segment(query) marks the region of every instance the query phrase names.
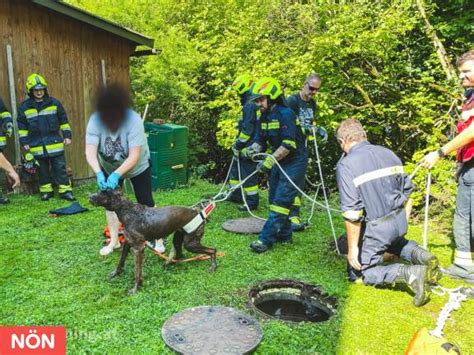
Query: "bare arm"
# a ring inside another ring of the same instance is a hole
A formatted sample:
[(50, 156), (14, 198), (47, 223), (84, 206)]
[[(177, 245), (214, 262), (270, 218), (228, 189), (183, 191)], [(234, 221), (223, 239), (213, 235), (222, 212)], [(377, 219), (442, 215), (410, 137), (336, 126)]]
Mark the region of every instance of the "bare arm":
[[(463, 131), (457, 136), (441, 148), (444, 155), (447, 155), (468, 144), (474, 141), (474, 125), (471, 125)], [(439, 161), (440, 157), (439, 152), (431, 152), (422, 159), (421, 165), (429, 169), (430, 169)]]
[(132, 169), (136, 166), (139, 160), (141, 151), (141, 146), (136, 146), (138, 147), (131, 147), (129, 150), (129, 154), (127, 158), (122, 164), (116, 171), (118, 173), (122, 176)]
[(348, 262), (354, 269), (358, 270), (362, 269), (358, 259), (359, 255), (359, 241), (361, 229), (361, 222), (354, 222), (345, 220), (345, 226), (347, 235), (349, 252), (348, 250)]
[(20, 179), (18, 175), (11, 164), (10, 163), (6, 158), (3, 153), (0, 153), (0, 168), (4, 170), (5, 170), (6, 174), (11, 181), (13, 181), (13, 183), (12, 187), (15, 188), (19, 186), (20, 184)]
[(86, 159), (89, 165), (94, 172), (96, 174), (100, 172), (101, 168), (100, 164), (98, 160), (98, 146), (96, 145), (88, 144), (87, 143), (85, 152), (86, 156)]

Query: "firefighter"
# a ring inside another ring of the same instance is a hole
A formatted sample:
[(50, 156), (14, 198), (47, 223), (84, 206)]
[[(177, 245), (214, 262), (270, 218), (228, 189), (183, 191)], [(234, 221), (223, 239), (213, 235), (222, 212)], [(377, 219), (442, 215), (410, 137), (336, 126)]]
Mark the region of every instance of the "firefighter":
[(31, 74), (26, 80), (26, 91), (29, 97), (20, 106), (18, 112), (18, 123), (20, 143), (25, 151), (29, 151), (39, 162), (39, 172), (40, 194), (42, 201), (47, 201), (54, 195), (52, 182), (57, 183), (59, 192), (61, 198), (70, 201), (74, 201), (71, 182), (67, 174), (64, 150), (64, 146), (71, 144), (71, 130), (65, 110), (59, 100), (49, 96), (45, 79), (40, 74)]
[(432, 168), (440, 158), (457, 150), (457, 158), (458, 164), (457, 175), (458, 185), (455, 214), (454, 219), (453, 226), (455, 246), (455, 255), (453, 264), (448, 268), (441, 270), (444, 274), (450, 277), (474, 284), (474, 246), (472, 235), (474, 233), (472, 221), (474, 217), (474, 210), (472, 198), (474, 191), (474, 126), (472, 123), (474, 120), (474, 49), (462, 55), (458, 60), (458, 65), (460, 72), (460, 78), (465, 89), (465, 100), (462, 107), (461, 120), (457, 123), (457, 128), (459, 135), (440, 149), (425, 156), (422, 161), (422, 165), (428, 168)]
[[(367, 140), (366, 133), (357, 119), (347, 119), (340, 124), (336, 131), (336, 137), (345, 155), (339, 162), (336, 169), (337, 182), (340, 195), (342, 214), (345, 220), (345, 225), (348, 241), (348, 262), (353, 269), (361, 271), (365, 285), (378, 285), (399, 283), (408, 285), (415, 293), (413, 304), (418, 307), (428, 302), (432, 284), (436, 284), (440, 276), (437, 258), (419, 246), (416, 242), (405, 239), (408, 226), (405, 205), (413, 188), (411, 180), (404, 172), (402, 162), (393, 152), (386, 148), (370, 144)], [(385, 251), (407, 260), (411, 265), (392, 263), (388, 265), (382, 265)]]
[(0, 151), (2, 151), (6, 148), (7, 144), (7, 137), (11, 137), (13, 134), (13, 128), (12, 117), (10, 113), (5, 106), (4, 103), (0, 97)]
[[(239, 168), (237, 164), (240, 164), (240, 179), (242, 180), (256, 170), (257, 163), (245, 156), (247, 147), (253, 142), (257, 131), (258, 121), (257, 115), (258, 107), (254, 102), (249, 100), (251, 93), (251, 88), (253, 81), (250, 75), (245, 74), (237, 77), (234, 81), (231, 87), (240, 97), (240, 101), (242, 106), (242, 117), (238, 124), (238, 133), (232, 148), (233, 155), (236, 160), (232, 167), (230, 175), (230, 185), (234, 186), (240, 183), (239, 176)], [(244, 184), (243, 188), (247, 204), (250, 210), (256, 210), (259, 204), (258, 187), (258, 177), (255, 175)], [(230, 200), (234, 202), (243, 202), (241, 189), (236, 189), (230, 197)], [(247, 211), (245, 204), (238, 209), (242, 211)]]
[[(306, 138), (306, 145), (314, 139), (312, 132), (312, 127), (316, 125), (315, 119), (316, 109), (316, 102), (314, 98), (320, 90), (322, 82), (320, 75), (315, 73), (312, 73), (307, 77), (301, 91), (286, 98), (288, 105), (297, 115), (302, 131)], [(301, 195), (298, 195), (295, 200), (290, 212), (290, 218), (293, 231), (303, 231), (305, 227), (300, 215), (301, 201)], [(327, 132), (323, 127), (319, 126), (316, 130), (316, 133), (321, 137), (323, 142), (327, 142), (328, 136)]]
[[(7, 137), (11, 137), (13, 133), (13, 127), (12, 118), (10, 113), (5, 106), (1, 98), (0, 99), (0, 153), (3, 152), (7, 145)], [(8, 198), (4, 196), (0, 196), (0, 204), (5, 204), (9, 203)]]
[(268, 251), (275, 243), (287, 243), (292, 241), (292, 231), (289, 213), (298, 191), (284, 175), (280, 168), (275, 166), (275, 158), (289, 177), (297, 186), (303, 187), (308, 158), (303, 135), (300, 128), (296, 126), (296, 115), (291, 109), (287, 107), (281, 87), (278, 81), (272, 78), (264, 78), (257, 81), (252, 90), (252, 98), (260, 109), (261, 113), (259, 133), (255, 143), (248, 149), (247, 154), (253, 158), (256, 154), (266, 150), (267, 144), (271, 148), (272, 154), (259, 163), (257, 169), (262, 172), (271, 174), (269, 181), (270, 187), (269, 192), (270, 212), (267, 220), (257, 241), (253, 242), (250, 247), (254, 252), (261, 253)]

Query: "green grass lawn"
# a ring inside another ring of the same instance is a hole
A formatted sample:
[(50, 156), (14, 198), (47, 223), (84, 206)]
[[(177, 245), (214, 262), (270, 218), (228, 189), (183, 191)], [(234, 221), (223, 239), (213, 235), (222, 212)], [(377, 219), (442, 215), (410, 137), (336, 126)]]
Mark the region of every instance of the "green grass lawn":
[[(251, 253), (248, 246), (253, 237), (232, 234), (223, 231), (220, 226), (226, 219), (246, 216), (229, 203), (221, 203), (212, 215), (204, 239), (204, 244), (216, 247), (226, 255), (220, 258), (217, 273), (207, 274), (208, 262), (195, 262), (179, 265), (163, 271), (162, 261), (147, 250), (144, 272), (145, 278), (144, 286), (136, 296), (126, 296), (133, 281), (133, 259), (129, 258), (123, 277), (109, 281), (107, 274), (114, 269), (119, 256), (118, 252), (108, 257), (101, 257), (98, 253), (103, 241), (101, 234), (105, 221), (103, 209), (89, 206), (87, 196), (95, 187), (88, 185), (75, 189), (80, 202), (90, 208), (90, 212), (75, 216), (56, 218), (48, 217), (48, 210), (67, 204), (56, 199), (44, 204), (35, 196), (13, 196), (10, 206), (0, 206), (0, 286), (0, 324), (5, 325), (66, 325), (68, 334), (68, 353), (127, 354), (150, 353), (171, 353), (161, 339), (161, 327), (166, 319), (178, 311), (198, 305), (225, 305), (249, 312), (246, 306), (248, 287), (259, 281), (277, 278), (293, 278), (320, 285), (339, 300), (338, 313), (326, 323), (291, 325), (275, 321), (262, 321), (264, 339), (257, 351), (258, 354), (401, 354), (415, 331), (422, 327), (434, 328), (437, 316), (448, 297), (434, 296), (429, 304), (421, 308), (412, 307), (412, 295), (397, 289), (380, 289), (351, 284), (345, 280), (345, 261), (329, 249), (330, 231), (325, 214), (321, 212), (315, 216), (313, 226), (304, 232), (294, 235), (294, 245), (277, 247), (269, 253), (258, 255)], [(449, 321), (445, 331), (447, 338), (460, 346), (464, 354), (474, 353), (474, 301), (468, 301)], [(198, 180), (188, 188), (155, 194), (158, 205), (180, 204), (187, 205), (195, 203), (204, 195), (216, 192), (218, 187)], [(435, 233), (433, 225), (430, 237), (430, 249), (440, 258), (443, 265), (450, 264), (452, 249), (448, 233)], [(419, 241), (421, 237), (421, 226), (411, 227), (409, 237)], [(461, 284), (444, 278), (443, 286), (452, 287)], [(338, 235), (343, 231), (342, 220), (335, 218)]]

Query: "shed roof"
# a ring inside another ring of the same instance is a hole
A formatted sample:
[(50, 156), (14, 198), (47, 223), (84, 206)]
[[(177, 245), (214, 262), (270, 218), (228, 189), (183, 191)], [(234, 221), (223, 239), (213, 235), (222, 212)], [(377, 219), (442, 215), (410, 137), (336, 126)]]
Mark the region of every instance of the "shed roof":
[(153, 48), (154, 42), (152, 38), (146, 36), (98, 16), (74, 6), (67, 4), (60, 0), (32, 0), (32, 2), (36, 4), (57, 12), (69, 17), (111, 33), (126, 39), (138, 45), (144, 45)]

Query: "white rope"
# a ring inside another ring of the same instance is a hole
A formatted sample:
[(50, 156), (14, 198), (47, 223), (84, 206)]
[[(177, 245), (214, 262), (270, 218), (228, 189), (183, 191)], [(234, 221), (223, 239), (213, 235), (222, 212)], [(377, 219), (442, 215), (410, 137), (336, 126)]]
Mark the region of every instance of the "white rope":
[(427, 182), (425, 198), (425, 212), (424, 217), (423, 238), (423, 247), (426, 251), (428, 248), (428, 228), (429, 208), (430, 197), (431, 177), (431, 173), (429, 170), (427, 178)]
[(431, 335), (438, 338), (443, 338), (443, 331), (447, 321), (453, 311), (458, 310), (461, 306), (462, 302), (464, 302), (468, 298), (466, 294), (461, 293), (459, 288), (452, 290), (446, 289), (438, 286), (444, 292), (449, 294), (449, 299), (441, 311), (438, 317), (436, 324), (436, 328), (430, 332)]
[[(246, 195), (242, 184), (241, 193), (243, 203), (248, 213), (253, 217), (260, 220), (265, 221), (266, 221), (266, 219), (258, 216), (253, 213), (248, 205), (246, 198)], [(238, 177), (240, 183), (242, 181), (241, 176), (241, 171), (240, 162), (238, 158), (235, 160), (237, 160), (236, 165), (237, 163)]]

